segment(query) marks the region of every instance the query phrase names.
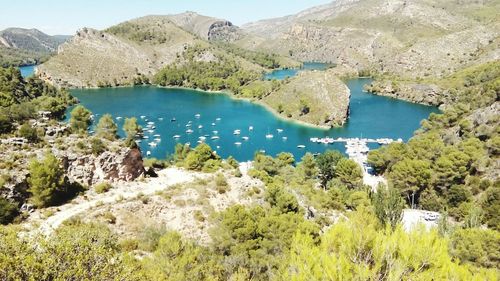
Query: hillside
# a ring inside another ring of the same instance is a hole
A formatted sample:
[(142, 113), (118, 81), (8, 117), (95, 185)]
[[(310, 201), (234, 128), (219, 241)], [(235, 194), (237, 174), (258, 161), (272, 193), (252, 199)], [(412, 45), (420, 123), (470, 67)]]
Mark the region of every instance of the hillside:
[(271, 50), (304, 61), (318, 61), (349, 65), (361, 70), (372, 70), (379, 73), (390, 73), (411, 78), (448, 75), (463, 68), (476, 64), (496, 60), (500, 57), (499, 42), (500, 19), (497, 12), (500, 8), (500, 1), (453, 1), (421, 0), (413, 1), (397, 0), (339, 0), (326, 5), (313, 8), (294, 15), (247, 24), (241, 27), (244, 31), (253, 35), (236, 42), (239, 46), (255, 50)]
[[(209, 62), (215, 56), (228, 58), (237, 61), (245, 69), (260, 72), (264, 71), (258, 56), (243, 56), (233, 49), (225, 45), (219, 45), (219, 42), (229, 42), (223, 38), (237, 29), (231, 23), (203, 16), (193, 13), (186, 13), (177, 15), (165, 16), (148, 16), (121, 23), (102, 31), (85, 28), (77, 32), (76, 36), (69, 42), (61, 46), (57, 56), (38, 68), (38, 74), (45, 80), (56, 85), (66, 87), (88, 87), (126, 85), (150, 80), (160, 69), (172, 64), (186, 52), (190, 47), (197, 46), (210, 49), (200, 60)], [(279, 60), (289, 66), (297, 63), (289, 59)], [(213, 45), (210, 40), (216, 40)]]
[(56, 52), (59, 45), (69, 39), (69, 36), (50, 36), (36, 29), (8, 28), (0, 32), (0, 65), (13, 65), (34, 64), (47, 59), (49, 55)]
[(223, 19), (219, 19), (198, 14), (194, 12), (186, 12), (181, 14), (171, 15), (167, 17), (175, 24), (185, 30), (200, 37), (205, 40), (231, 42), (243, 36), (242, 32), (239, 28), (235, 26), (229, 21)]
[(262, 101), (283, 117), (322, 127), (328, 128), (343, 125), (347, 119), (349, 111), (349, 104), (350, 92), (346, 85), (336, 76), (330, 71), (306, 71), (293, 78), (274, 92), (264, 97)]

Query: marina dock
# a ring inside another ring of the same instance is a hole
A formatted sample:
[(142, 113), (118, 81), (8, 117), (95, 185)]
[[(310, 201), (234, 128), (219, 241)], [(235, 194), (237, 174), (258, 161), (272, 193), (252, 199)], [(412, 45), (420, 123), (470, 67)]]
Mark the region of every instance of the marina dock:
[(345, 142), (346, 153), (350, 159), (354, 160), (362, 168), (363, 172), (363, 183), (371, 187), (373, 191), (376, 191), (377, 186), (381, 183), (386, 184), (386, 181), (383, 177), (374, 175), (372, 173), (372, 167), (370, 167), (367, 160), (369, 150), (368, 143), (376, 143), (382, 145), (389, 144), (393, 142), (402, 142), (402, 139), (395, 140), (388, 138), (379, 138), (375, 139), (365, 138), (339, 138), (335, 139), (326, 137), (328, 138), (311, 138), (310, 141), (316, 143), (329, 144), (336, 143)]

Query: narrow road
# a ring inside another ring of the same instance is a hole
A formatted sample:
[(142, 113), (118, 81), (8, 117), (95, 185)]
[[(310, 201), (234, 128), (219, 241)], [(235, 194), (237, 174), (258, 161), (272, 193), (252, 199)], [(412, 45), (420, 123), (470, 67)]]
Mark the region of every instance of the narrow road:
[(108, 192), (101, 194), (92, 194), (86, 193), (88, 198), (86, 199), (81, 195), (69, 203), (58, 207), (58, 211), (53, 215), (43, 221), (40, 225), (38, 229), (42, 234), (49, 235), (65, 221), (69, 219), (93, 208), (98, 205), (115, 203), (120, 200), (125, 200), (135, 198), (141, 194), (146, 195), (152, 195), (157, 192), (168, 188), (174, 185), (189, 182), (199, 178), (203, 178), (209, 176), (206, 174), (198, 173), (175, 168), (167, 168), (159, 172), (157, 178), (150, 178), (143, 182), (137, 180), (133, 182), (125, 183), (120, 183)]

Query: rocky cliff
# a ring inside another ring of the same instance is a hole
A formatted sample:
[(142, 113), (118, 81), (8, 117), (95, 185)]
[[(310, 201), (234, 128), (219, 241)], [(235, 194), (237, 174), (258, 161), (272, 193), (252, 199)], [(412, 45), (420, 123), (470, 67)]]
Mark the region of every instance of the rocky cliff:
[(205, 40), (212, 41), (217, 41), (232, 42), (238, 39), (243, 35), (240, 29), (232, 24), (231, 22), (223, 19), (219, 19), (198, 14), (194, 12), (187, 12), (179, 14), (167, 16), (173, 23), (185, 30), (196, 35)]
[(500, 3), (496, 1), (456, 1), (418, 0), (414, 1), (400, 0), (339, 0), (326, 5), (313, 8), (295, 15), (253, 23), (242, 26), (243, 30), (255, 37), (250, 40), (243, 39), (237, 42), (240, 46), (252, 49), (268, 50), (291, 55), (295, 58), (305, 61), (309, 60), (345, 64), (358, 69), (371, 69), (381, 73), (388, 73), (409, 78), (442, 77), (469, 66), (500, 59), (499, 39), (500, 19), (497, 12), (500, 8)]

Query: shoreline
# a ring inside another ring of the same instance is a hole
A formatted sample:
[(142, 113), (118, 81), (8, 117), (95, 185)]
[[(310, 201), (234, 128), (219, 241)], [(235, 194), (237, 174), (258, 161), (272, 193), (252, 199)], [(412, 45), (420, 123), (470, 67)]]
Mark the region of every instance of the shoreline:
[(253, 100), (249, 98), (240, 97), (236, 96), (230, 91), (225, 91), (205, 90), (198, 88), (193, 88), (177, 86), (163, 86), (152, 84), (145, 84), (141, 85), (128, 85), (108, 87), (98, 88), (99, 87), (78, 88), (74, 88), (69, 90), (96, 90), (110, 88), (120, 88), (147, 87), (154, 87), (162, 89), (172, 89), (189, 90), (193, 90), (205, 94), (218, 94), (227, 96), (227, 97), (237, 101), (243, 101), (251, 103), (263, 107), (275, 117), (283, 121), (293, 123), (296, 125), (305, 126), (303, 127), (318, 129), (323, 131), (327, 131), (333, 128), (340, 128), (341, 126), (337, 127), (323, 126), (311, 124), (303, 121), (290, 118), (281, 115), (275, 110), (270, 106), (258, 100)]

